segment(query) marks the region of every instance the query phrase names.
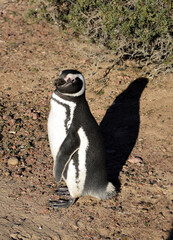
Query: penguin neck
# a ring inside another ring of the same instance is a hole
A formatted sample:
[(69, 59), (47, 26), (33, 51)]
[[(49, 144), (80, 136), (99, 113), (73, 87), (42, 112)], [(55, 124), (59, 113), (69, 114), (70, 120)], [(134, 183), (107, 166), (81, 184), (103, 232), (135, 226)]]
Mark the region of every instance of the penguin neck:
[(78, 102), (82, 102), (80, 101), (85, 100), (85, 91), (82, 95), (78, 96), (69, 96), (65, 95), (60, 92), (56, 90), (55, 90), (52, 95), (52, 98), (56, 95), (64, 100), (76, 103)]

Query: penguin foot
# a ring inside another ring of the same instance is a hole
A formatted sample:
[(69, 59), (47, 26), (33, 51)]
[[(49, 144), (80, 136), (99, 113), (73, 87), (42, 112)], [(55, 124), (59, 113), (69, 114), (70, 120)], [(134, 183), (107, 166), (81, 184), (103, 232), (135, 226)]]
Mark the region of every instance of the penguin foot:
[(54, 209), (61, 208), (67, 208), (75, 203), (76, 199), (74, 198), (72, 198), (68, 200), (64, 199), (60, 199), (56, 201), (54, 201), (50, 200), (49, 203), (50, 207)]
[(56, 190), (53, 192), (57, 195), (64, 196), (70, 196), (69, 190), (68, 190), (67, 186), (62, 186), (60, 187)]

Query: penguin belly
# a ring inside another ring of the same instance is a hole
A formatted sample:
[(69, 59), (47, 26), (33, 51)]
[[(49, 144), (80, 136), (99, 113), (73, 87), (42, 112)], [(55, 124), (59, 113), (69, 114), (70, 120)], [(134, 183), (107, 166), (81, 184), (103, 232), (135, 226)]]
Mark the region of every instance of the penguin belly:
[[(78, 134), (80, 139), (80, 144), (79, 148), (77, 152), (75, 152), (75, 157), (73, 160), (73, 155), (67, 167), (67, 175), (65, 179), (65, 181), (68, 187), (70, 194), (73, 198), (76, 198), (82, 196), (84, 190), (86, 179), (87, 174), (86, 161), (87, 149), (89, 145), (89, 142), (85, 133), (82, 127), (78, 130)], [(76, 161), (78, 162), (73, 162)]]
[(56, 157), (60, 147), (66, 136), (65, 119), (66, 121), (66, 108), (62, 105), (58, 104), (53, 100), (51, 100), (51, 108), (48, 119), (48, 135), (51, 152), (54, 160), (55, 162), (56, 158)]

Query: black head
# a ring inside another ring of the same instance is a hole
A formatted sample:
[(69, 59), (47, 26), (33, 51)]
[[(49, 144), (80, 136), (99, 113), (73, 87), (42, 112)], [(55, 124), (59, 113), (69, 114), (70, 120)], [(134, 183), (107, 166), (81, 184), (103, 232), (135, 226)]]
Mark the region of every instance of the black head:
[(82, 95), (85, 91), (85, 80), (83, 76), (80, 72), (76, 70), (71, 69), (69, 70), (63, 70), (60, 74), (59, 78), (55, 80), (54, 84), (56, 88), (56, 92), (57, 91), (64, 95), (69, 96), (77, 97)]

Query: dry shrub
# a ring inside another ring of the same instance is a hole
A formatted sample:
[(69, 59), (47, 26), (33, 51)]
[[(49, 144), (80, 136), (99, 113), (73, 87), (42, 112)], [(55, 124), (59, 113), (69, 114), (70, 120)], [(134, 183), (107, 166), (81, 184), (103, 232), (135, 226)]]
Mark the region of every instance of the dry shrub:
[(39, 10), (38, 13), (48, 20), (53, 22), (64, 28), (71, 27), (76, 35), (82, 34), (90, 38), (93, 43), (100, 43), (111, 49), (119, 56), (119, 60), (134, 59), (138, 61), (142, 67), (151, 64), (155, 64), (158, 73), (161, 72), (171, 72), (173, 68), (173, 19), (172, 4), (170, 0), (120, 0), (122, 1), (114, 0), (110, 1), (104, 0), (96, 0), (92, 1), (88, 0), (40, 0), (36, 2)]

